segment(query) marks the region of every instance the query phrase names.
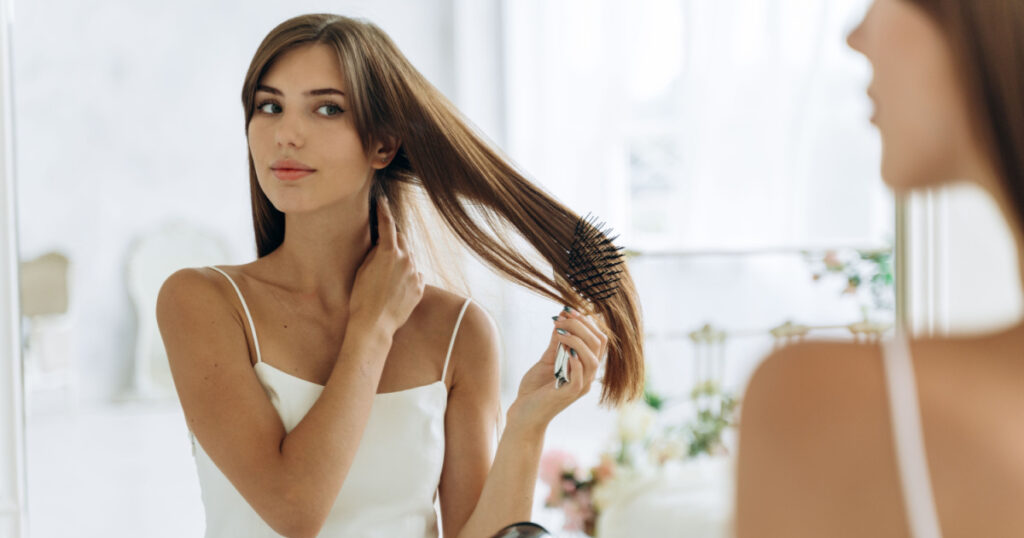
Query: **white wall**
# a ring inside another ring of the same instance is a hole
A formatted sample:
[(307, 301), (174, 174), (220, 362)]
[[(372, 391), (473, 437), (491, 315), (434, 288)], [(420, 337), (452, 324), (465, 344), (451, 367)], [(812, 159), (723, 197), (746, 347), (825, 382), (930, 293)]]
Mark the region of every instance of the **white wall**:
[(1024, 305), (1017, 248), (1006, 220), (990, 195), (978, 187), (962, 183), (913, 196), (909, 203), (909, 311), (912, 329), (918, 334), (960, 334), (995, 331), (1019, 322), (1024, 316)]
[(275, 24), (300, 13), (326, 11), (369, 18), (388, 32), (416, 66), (446, 94), (454, 92), (451, 0), (238, 1), (108, 2), (104, 1), (19, 2), (17, 26), (14, 30), (15, 81), (21, 256), (26, 259), (56, 248), (72, 259), (72, 314), (77, 322), (71, 336), (84, 402), (96, 402), (116, 397), (129, 383), (135, 330), (134, 315), (123, 282), (125, 256), (133, 240), (170, 219), (187, 219), (224, 236), (232, 247), (232, 257), (224, 263), (241, 263), (254, 258), (240, 93), (243, 75), (260, 40)]

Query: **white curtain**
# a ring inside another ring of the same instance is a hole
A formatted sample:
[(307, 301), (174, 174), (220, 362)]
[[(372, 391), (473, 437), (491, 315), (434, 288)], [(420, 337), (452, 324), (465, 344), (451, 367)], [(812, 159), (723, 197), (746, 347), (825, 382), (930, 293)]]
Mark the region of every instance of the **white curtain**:
[(840, 244), (878, 244), (891, 230), (891, 201), (878, 179), (878, 137), (868, 122), (871, 107), (864, 92), (870, 77), (867, 62), (845, 46), (845, 37), (866, 8), (867, 0), (808, 2), (801, 0), (556, 0), (521, 0), (505, 3), (509, 150), (536, 179), (576, 208), (601, 214), (623, 232), (630, 246), (643, 249), (738, 250)]

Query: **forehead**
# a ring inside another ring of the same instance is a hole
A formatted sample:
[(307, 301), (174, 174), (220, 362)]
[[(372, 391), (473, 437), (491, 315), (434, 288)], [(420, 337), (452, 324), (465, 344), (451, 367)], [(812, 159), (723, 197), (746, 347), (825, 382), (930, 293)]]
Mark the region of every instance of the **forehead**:
[(286, 94), (293, 92), (298, 93), (313, 89), (326, 88), (333, 88), (344, 90), (345, 86), (338, 55), (333, 47), (323, 44), (304, 45), (288, 51), (275, 59), (260, 81), (260, 84), (270, 86), (280, 90)]

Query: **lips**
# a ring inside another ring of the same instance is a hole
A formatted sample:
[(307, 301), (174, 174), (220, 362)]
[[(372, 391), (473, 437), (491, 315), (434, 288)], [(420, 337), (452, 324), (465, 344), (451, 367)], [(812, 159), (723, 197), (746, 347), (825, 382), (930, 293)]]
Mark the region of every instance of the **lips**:
[(313, 173), (313, 171), (307, 170), (283, 169), (275, 169), (271, 172), (279, 179), (285, 181), (293, 181), (298, 180)]
[(871, 123), (875, 123), (877, 119), (878, 113), (878, 103), (876, 97), (873, 92), (873, 88), (869, 87), (867, 92), (867, 96), (868, 96), (872, 104), (872, 114), (870, 119)]
[(278, 179), (286, 181), (292, 181), (300, 179), (315, 172), (315, 169), (301, 162), (289, 159), (275, 161), (270, 167), (273, 173)]

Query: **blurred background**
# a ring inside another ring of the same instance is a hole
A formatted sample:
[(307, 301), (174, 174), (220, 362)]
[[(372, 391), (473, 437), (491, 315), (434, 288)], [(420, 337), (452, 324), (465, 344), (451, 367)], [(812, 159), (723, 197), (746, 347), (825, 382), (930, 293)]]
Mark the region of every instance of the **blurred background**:
[[(534, 519), (567, 535), (629, 536), (682, 528), (701, 536), (723, 535), (728, 526), (737, 401), (757, 362), (779, 344), (807, 337), (875, 340), (902, 315), (920, 333), (985, 329), (1019, 320), (1021, 309), (1012, 243), (990, 200), (978, 192), (956, 187), (896, 203), (879, 178), (879, 135), (868, 122), (870, 67), (844, 41), (870, 2), (777, 0), (533, 0), (139, 1), (54, 0), (16, 3), (12, 29), (14, 126), (23, 321), (29, 523), (33, 536), (198, 536), (203, 530), (202, 505), (183, 418), (173, 391), (153, 311), (159, 283), (179, 266), (245, 263), (255, 258), (240, 90), (251, 56), (267, 31), (286, 18), (311, 11), (369, 18), (388, 32), (416, 67), (537, 183), (581, 213), (594, 212), (620, 233), (641, 295), (647, 334), (648, 393), (645, 401), (619, 412), (598, 407), (595, 391), (552, 423)], [(503, 338), (503, 401), (510, 403), (520, 377), (545, 347), (555, 305), (505, 284), (467, 257), (464, 264), (473, 295), (496, 319)], [(907, 285), (894, 293), (893, 245), (910, 244)]]

